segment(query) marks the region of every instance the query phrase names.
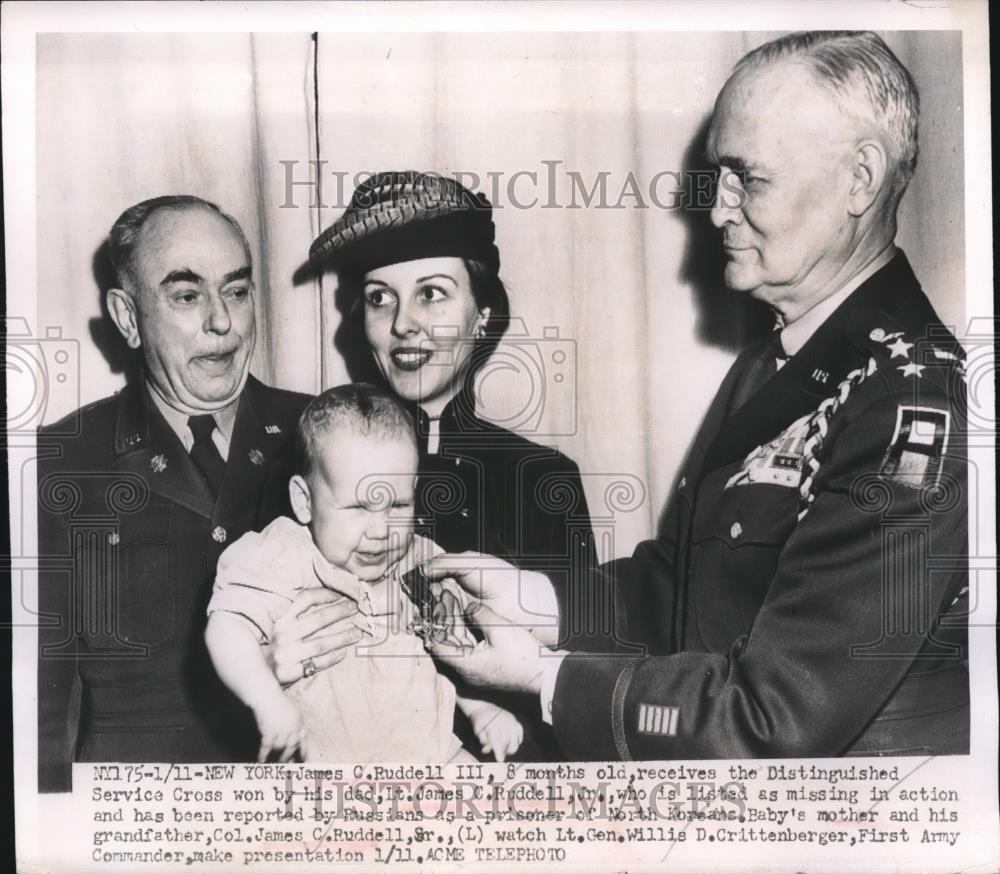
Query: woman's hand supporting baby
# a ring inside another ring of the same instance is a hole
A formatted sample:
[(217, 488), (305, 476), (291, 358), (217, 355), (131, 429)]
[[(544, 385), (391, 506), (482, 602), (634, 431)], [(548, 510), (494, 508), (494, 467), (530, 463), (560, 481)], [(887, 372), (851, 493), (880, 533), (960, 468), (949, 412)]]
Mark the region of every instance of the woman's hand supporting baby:
[(342, 661), (351, 647), (362, 639), (364, 633), (359, 626), (361, 616), (356, 601), (325, 588), (316, 587), (303, 590), (297, 595), (287, 611), (275, 621), (268, 656), (274, 675), (283, 686), (289, 686), (311, 673), (322, 671)]

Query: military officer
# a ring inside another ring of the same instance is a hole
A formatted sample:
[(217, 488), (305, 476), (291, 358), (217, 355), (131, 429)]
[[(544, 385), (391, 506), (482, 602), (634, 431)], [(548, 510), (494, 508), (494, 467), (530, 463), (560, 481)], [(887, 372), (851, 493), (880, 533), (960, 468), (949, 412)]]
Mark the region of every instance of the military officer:
[[(289, 460), (298, 418), (308, 397), (264, 386), (248, 372), (255, 335), (254, 296), (249, 245), (237, 223), (213, 204), (190, 196), (167, 196), (145, 201), (126, 210), (110, 231), (109, 248), (119, 285), (107, 293), (109, 313), (129, 346), (143, 354), (144, 379), (39, 431), (39, 538), (44, 567), (39, 575), (39, 790), (69, 790), (72, 761), (211, 761), (256, 758), (251, 719), (215, 676), (202, 643), (206, 605), (220, 551), (246, 531), (264, 526), (286, 508)], [(286, 621), (275, 672), (287, 683), (301, 669), (300, 662), (322, 653), (301, 643), (313, 628), (296, 618), (308, 605), (302, 602)], [(345, 609), (329, 604), (321, 624), (329, 624)]]
[[(713, 401), (671, 501), (665, 535), (611, 569), (629, 611), (627, 629), (649, 646), (646, 658), (541, 652), (522, 631), (499, 617), (518, 618), (518, 608), (502, 599), (495, 568), (486, 603), (474, 616), (488, 642), (468, 655), (437, 646), (436, 653), (472, 681), (537, 693), (570, 760), (930, 754), (962, 753), (968, 750), (968, 674), (964, 657), (967, 508), (963, 352), (930, 306), (904, 254), (894, 246), (897, 206), (916, 165), (918, 94), (909, 74), (875, 33), (791, 33), (743, 57), (717, 99), (707, 146), (722, 176), (712, 218), (722, 237), (728, 286), (770, 304), (778, 318), (775, 331), (740, 354)], [(456, 574), (473, 590), (479, 577), (469, 556), (441, 559), (433, 572)]]

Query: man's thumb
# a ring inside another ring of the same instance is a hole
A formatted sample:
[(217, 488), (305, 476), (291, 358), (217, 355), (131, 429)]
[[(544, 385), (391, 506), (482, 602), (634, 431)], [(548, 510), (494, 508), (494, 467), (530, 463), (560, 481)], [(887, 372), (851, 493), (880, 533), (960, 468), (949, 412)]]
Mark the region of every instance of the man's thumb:
[(474, 601), (466, 608), (465, 615), (468, 624), (479, 629), (491, 645), (500, 643), (511, 630), (510, 622), (481, 601)]

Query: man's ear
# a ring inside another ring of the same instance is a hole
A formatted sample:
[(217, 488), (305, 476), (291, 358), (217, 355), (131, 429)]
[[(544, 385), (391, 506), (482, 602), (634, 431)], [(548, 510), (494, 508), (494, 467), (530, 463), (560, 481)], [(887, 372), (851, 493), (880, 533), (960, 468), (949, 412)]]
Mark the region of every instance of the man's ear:
[(108, 310), (116, 326), (130, 348), (135, 349), (139, 348), (141, 344), (135, 302), (131, 294), (121, 288), (112, 288), (107, 291), (106, 299)]
[(301, 524), (305, 525), (311, 522), (311, 494), (308, 484), (301, 475), (295, 474), (289, 482), (289, 496), (293, 512), (296, 518)]
[(875, 201), (889, 181), (889, 161), (885, 147), (876, 140), (865, 140), (856, 146), (852, 161), (852, 181), (849, 198), (849, 211), (851, 215), (858, 217), (864, 214)]

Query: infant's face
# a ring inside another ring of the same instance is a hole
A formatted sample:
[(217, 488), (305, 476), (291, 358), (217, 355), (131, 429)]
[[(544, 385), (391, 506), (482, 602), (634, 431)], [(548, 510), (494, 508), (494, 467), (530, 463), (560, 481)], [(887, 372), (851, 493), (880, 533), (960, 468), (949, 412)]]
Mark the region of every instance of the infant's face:
[(308, 479), (311, 496), (311, 532), (318, 549), (330, 563), (368, 582), (378, 580), (408, 550), (412, 537), (415, 483), (418, 459), (415, 444), (409, 439), (362, 436), (343, 431), (325, 439), (323, 452)]

